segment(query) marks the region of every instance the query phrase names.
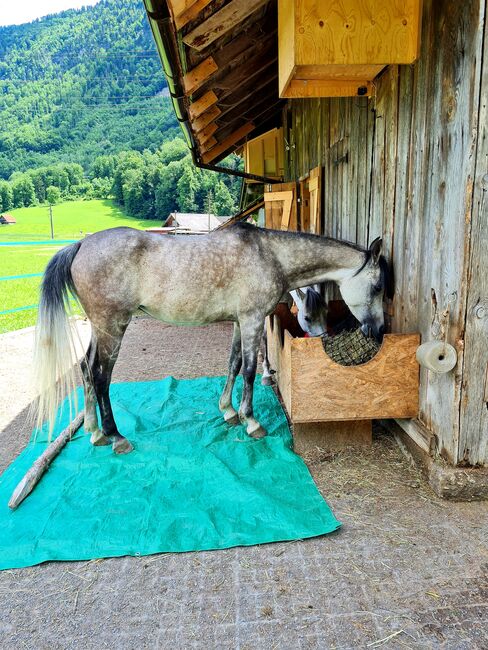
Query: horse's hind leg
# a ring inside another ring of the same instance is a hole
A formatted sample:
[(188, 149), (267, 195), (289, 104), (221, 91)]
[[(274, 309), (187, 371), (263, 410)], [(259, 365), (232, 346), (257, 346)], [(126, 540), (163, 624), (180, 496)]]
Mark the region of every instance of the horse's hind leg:
[(92, 335), (91, 341), (85, 356), (81, 362), (81, 366), (83, 377), (84, 387), (85, 403), (84, 430), (91, 433), (90, 440), (92, 444), (97, 446), (110, 444), (111, 440), (104, 435), (100, 429), (97, 415), (96, 406), (97, 401), (92, 374), (92, 369), (96, 352), (96, 338)]
[(236, 377), (240, 371), (242, 363), (241, 337), (240, 328), (238, 323), (234, 323), (234, 328), (227, 380), (223, 392), (219, 401), (219, 408), (223, 413), (224, 419), (229, 425), (234, 425), (239, 423), (238, 415), (232, 405), (232, 393)]
[(121, 435), (117, 428), (114, 418), (110, 401), (109, 390), (113, 368), (119, 352), (122, 339), (130, 319), (130, 315), (120, 320), (114, 319), (103, 328), (98, 323), (93, 328), (96, 344), (96, 349), (91, 366), (94, 387), (101, 415), (102, 425), (102, 435), (112, 441), (112, 447), (115, 453), (122, 454), (128, 453), (134, 449), (131, 443)]

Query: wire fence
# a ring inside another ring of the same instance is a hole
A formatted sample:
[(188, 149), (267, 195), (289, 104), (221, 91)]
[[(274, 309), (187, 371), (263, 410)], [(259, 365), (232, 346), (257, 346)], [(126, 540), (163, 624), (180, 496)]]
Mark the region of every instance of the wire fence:
[[(0, 242), (0, 247), (19, 246), (29, 247), (34, 246), (44, 246), (48, 245), (54, 248), (64, 244), (73, 243), (78, 240), (71, 239), (55, 240), (44, 240), (20, 241), (4, 241)], [(32, 304), (27, 304), (9, 307), (5, 303), (6, 296), (2, 294), (0, 289), (0, 317), (6, 317), (23, 312), (35, 311), (38, 307), (38, 303)], [(0, 287), (5, 286), (1, 283), (34, 279), (42, 277), (43, 272), (36, 272), (32, 273), (28, 273), (0, 276)], [(0, 323), (0, 331), (4, 332), (12, 329), (10, 319), (8, 323)], [(33, 297), (32, 291), (29, 291), (26, 297)], [(7, 300), (12, 300), (12, 296), (8, 296)]]

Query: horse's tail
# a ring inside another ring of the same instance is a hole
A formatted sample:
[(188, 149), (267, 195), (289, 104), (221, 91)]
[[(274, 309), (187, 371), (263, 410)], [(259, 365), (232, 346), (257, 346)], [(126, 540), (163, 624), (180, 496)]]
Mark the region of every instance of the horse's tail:
[(71, 265), (82, 243), (78, 242), (59, 250), (47, 265), (42, 282), (35, 340), (34, 367), (34, 377), (35, 387), (39, 396), (35, 415), (37, 427), (41, 427), (47, 419), (49, 423), (49, 437), (51, 437), (55, 419), (56, 408), (67, 395), (74, 393), (74, 408), (77, 408), (75, 388), (76, 383), (74, 338), (69, 319), (70, 310), (69, 293), (76, 295), (71, 272)]

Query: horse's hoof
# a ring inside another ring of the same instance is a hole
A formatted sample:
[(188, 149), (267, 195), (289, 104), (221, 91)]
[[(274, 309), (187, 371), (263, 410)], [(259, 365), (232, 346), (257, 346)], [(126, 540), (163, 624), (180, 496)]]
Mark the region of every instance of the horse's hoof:
[(92, 432), (90, 439), (91, 444), (95, 446), (103, 446), (111, 444), (111, 439), (104, 435), (100, 429), (96, 429), (96, 430)]
[(266, 375), (268, 376), (263, 376), (261, 380), (261, 384), (266, 386), (270, 386), (274, 385), (274, 380), (272, 376), (270, 375)]
[(112, 443), (112, 448), (115, 454), (127, 454), (133, 451), (134, 447), (126, 438), (121, 438)]
[(230, 425), (231, 426), (235, 426), (239, 424), (239, 417), (237, 413), (236, 413), (230, 417), (228, 418), (230, 419), (225, 419), (225, 417), (224, 417), (226, 424)]
[(261, 426), (258, 427), (258, 428), (250, 432), (249, 431), (247, 432), (249, 436), (255, 439), (260, 439), (266, 436), (267, 435), (267, 431)]

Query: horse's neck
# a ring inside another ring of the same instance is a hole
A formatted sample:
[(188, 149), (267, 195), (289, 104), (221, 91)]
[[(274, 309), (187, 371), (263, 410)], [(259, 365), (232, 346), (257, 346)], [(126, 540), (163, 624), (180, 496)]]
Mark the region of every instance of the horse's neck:
[(289, 233), (274, 232), (270, 239), (270, 244), (283, 270), (288, 290), (330, 280), (339, 281), (349, 276), (363, 265), (365, 258), (365, 253), (347, 244), (336, 240), (319, 237), (302, 237)]

